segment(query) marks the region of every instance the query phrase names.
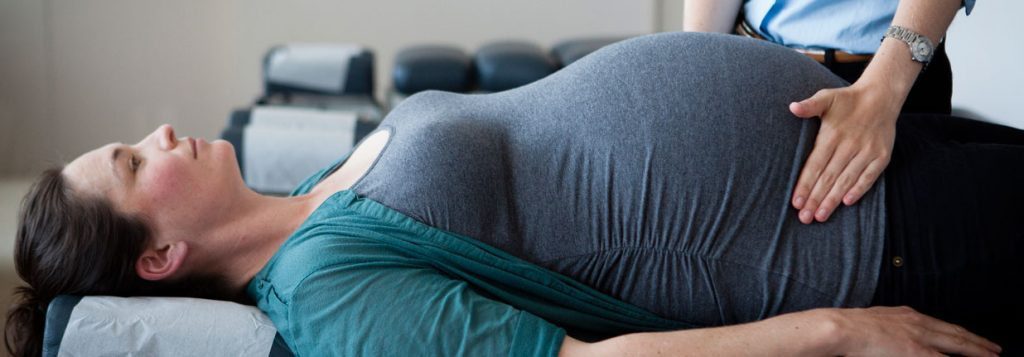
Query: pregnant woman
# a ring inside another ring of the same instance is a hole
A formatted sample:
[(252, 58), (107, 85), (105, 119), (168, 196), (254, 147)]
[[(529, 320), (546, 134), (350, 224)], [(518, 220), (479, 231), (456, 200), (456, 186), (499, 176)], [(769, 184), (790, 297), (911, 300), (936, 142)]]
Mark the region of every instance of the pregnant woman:
[(429, 92), (410, 97), (349, 155), (307, 180), (288, 198), (260, 196), (243, 186), (230, 144), (177, 137), (166, 125), (135, 145), (108, 144), (44, 175), (25, 199), (18, 236), (17, 269), (30, 286), (21, 289), (22, 304), (10, 313), (6, 332), (15, 352), (37, 350), (44, 306), (57, 294), (186, 295), (251, 301), (270, 316), (291, 349), (300, 355), (585, 355), (633, 353), (819, 355), (942, 353), (988, 356), (1002, 349), (967, 329), (1014, 349), (1012, 324), (1020, 321), (1022, 214), (1017, 207), (1024, 197), (1024, 133), (1014, 129), (949, 117), (910, 116), (900, 119), (891, 164), (856, 205), (837, 208), (825, 223), (801, 224), (788, 199), (816, 136), (818, 122), (792, 117), (787, 106), (822, 89), (847, 85), (814, 62), (784, 48), (754, 40), (722, 35), (683, 33), (645, 36), (609, 46), (538, 82), (506, 92), (482, 95)]

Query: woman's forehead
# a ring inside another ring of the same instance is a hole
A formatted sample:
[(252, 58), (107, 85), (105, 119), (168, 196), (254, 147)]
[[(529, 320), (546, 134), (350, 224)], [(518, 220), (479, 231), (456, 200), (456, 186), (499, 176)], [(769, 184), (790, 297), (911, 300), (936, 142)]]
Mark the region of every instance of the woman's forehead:
[(116, 161), (112, 160), (116, 149), (120, 144), (112, 143), (83, 154), (67, 165), (63, 170), (63, 174), (74, 191), (87, 194), (104, 196), (113, 186), (119, 178), (115, 175)]

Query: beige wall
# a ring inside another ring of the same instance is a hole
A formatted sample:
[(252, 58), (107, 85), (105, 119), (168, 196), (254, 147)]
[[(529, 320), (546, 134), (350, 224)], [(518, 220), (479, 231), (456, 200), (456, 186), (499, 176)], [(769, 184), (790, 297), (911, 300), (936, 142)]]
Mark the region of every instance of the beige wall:
[(20, 144), (17, 137), (34, 136), (25, 123), (33, 121), (45, 121), (48, 117), (46, 101), (46, 86), (45, 29), (42, 3), (28, 1), (0, 0), (0, 174), (13, 171), (15, 158), (15, 147)]
[(386, 88), (395, 51), (413, 43), (444, 42), (472, 50), (481, 44), (495, 39), (527, 39), (548, 47), (558, 40), (576, 36), (651, 33), (664, 17), (656, 8), (662, 1), (569, 0), (499, 0), (369, 1), (312, 0), (283, 1), (205, 0), (154, 1), (128, 0), (0, 0), (0, 175), (32, 173), (110, 141), (136, 141), (162, 122), (172, 123), (181, 134), (216, 138), (232, 108), (248, 104), (260, 93), (260, 59), (267, 47), (285, 42), (354, 42), (369, 46), (376, 51), (378, 95)]
[(1018, 22), (1024, 11), (1024, 0), (978, 0), (970, 16), (965, 16), (963, 10), (958, 14), (947, 34), (947, 51), (953, 68), (954, 80), (953, 106), (973, 111), (980, 119), (1024, 129), (1024, 111), (1020, 105), (1024, 98), (1024, 92), (1020, 87), (1024, 80), (1024, 41), (1021, 37)]

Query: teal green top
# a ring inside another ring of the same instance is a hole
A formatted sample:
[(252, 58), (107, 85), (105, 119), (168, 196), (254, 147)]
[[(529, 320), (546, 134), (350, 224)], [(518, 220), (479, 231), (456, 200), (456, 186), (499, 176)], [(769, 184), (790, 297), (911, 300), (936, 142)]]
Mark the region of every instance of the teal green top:
[[(354, 355), (455, 356), (556, 356), (568, 329), (575, 337), (586, 339), (602, 338), (630, 332), (672, 329), (688, 327), (612, 298), (582, 284), (474, 240), (427, 226), (383, 205), (346, 190), (333, 194), (291, 235), (247, 287), (247, 293), (271, 319), (296, 356)], [(304, 194), (330, 172), (338, 163), (308, 178), (292, 195)]]

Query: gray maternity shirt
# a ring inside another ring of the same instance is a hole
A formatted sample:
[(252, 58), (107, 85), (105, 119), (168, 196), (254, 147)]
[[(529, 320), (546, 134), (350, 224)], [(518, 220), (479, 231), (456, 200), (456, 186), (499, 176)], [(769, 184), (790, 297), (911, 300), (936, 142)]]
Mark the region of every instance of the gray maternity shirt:
[(733, 36), (676, 33), (642, 37), (608, 47), (540, 81), (506, 92), (482, 95), (427, 92), (411, 96), (387, 116), (380, 128), (393, 136), (376, 163), (351, 190), (428, 225), (473, 238), (664, 317), (709, 326), (752, 321), (791, 311), (827, 306), (866, 306), (871, 300), (877, 279), (885, 229), (883, 179), (854, 206), (839, 208), (825, 224), (802, 225), (789, 202), (799, 171), (814, 143), (820, 121), (800, 119), (788, 112), (788, 104), (811, 96), (820, 89), (847, 85), (814, 61), (781, 46)]

